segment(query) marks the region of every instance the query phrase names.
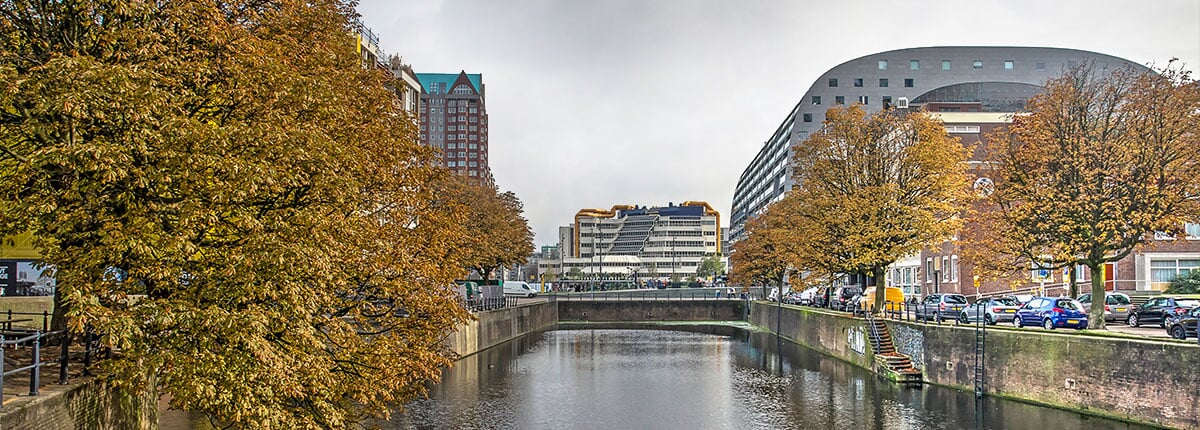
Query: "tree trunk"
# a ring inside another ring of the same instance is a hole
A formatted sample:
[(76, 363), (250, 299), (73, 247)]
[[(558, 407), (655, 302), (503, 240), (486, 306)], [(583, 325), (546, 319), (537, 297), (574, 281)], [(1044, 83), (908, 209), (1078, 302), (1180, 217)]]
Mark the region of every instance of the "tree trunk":
[(875, 297), (872, 311), (877, 315), (883, 316), (885, 312), (884, 306), (886, 299), (886, 288), (884, 280), (884, 276), (885, 266), (877, 266), (872, 269), (872, 275), (875, 280)]
[(1103, 281), (1103, 264), (1089, 262), (1088, 267), (1091, 273), (1092, 299), (1092, 303), (1089, 314), (1089, 328), (1100, 330), (1105, 328), (1104, 311), (1106, 303), (1106, 296)]

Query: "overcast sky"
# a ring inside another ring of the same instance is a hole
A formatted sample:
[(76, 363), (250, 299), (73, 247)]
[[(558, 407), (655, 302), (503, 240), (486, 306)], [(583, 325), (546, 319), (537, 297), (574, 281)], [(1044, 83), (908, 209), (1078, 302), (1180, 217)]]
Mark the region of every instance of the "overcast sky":
[(581, 208), (607, 208), (617, 204), (660, 205), (698, 199), (714, 205), (727, 226), (733, 192), (739, 175), (817, 77), (843, 61), (882, 51), (923, 46), (1042, 46), (1090, 50), (1148, 64), (1179, 58), (1194, 72), (1200, 64), (1200, 0), (1066, 1), (894, 1), (564, 0), (362, 0), (359, 9), (367, 26), (380, 36), (383, 50), (399, 55), (419, 73), (481, 73), (486, 90), (490, 165), (499, 188), (513, 191), (522, 199), (538, 246), (557, 243), (557, 226), (569, 224)]

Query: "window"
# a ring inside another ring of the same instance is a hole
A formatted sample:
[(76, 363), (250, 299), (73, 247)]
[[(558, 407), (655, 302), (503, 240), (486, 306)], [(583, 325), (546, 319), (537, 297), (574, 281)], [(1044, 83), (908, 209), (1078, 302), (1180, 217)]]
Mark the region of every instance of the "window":
[(807, 122), (812, 122), (812, 114), (810, 113), (804, 113), (803, 116), (803, 122), (809, 123)]
[(878, 68), (881, 70), (886, 70), (888, 67), (888, 61), (886, 60), (879, 60), (878, 63)]
[(1200, 239), (1200, 223), (1185, 223), (1184, 230), (1188, 239)]
[(934, 264), (932, 258), (927, 258), (925, 264), (925, 283), (932, 283), (934, 278)]
[(918, 70), (920, 69), (920, 65), (919, 60), (910, 60), (910, 70)]
[(869, 104), (869, 100), (868, 96), (864, 95), (860, 96), (859, 95), (858, 101), (860, 104), (865, 105)]
[(455, 143), (451, 143), (447, 144), (447, 149), (457, 149), (457, 148)]
[(981, 60), (974, 60), (972, 64), (973, 69), (982, 69), (983, 67), (983, 61)]
[(845, 97), (843, 96), (835, 96), (835, 104), (838, 105), (844, 105), (845, 103)]
[(892, 96), (883, 96), (882, 99), (883, 107), (884, 109), (888, 109), (892, 107)]
[(950, 273), (951, 273), (950, 277), (952, 282), (958, 282), (958, 258), (955, 254), (955, 256), (951, 256), (950, 263)]
[(914, 79), (910, 78), (906, 78), (905, 80), (904, 78), (904, 87), (911, 88), (914, 86)]
[(1180, 276), (1188, 273), (1193, 270), (1200, 270), (1200, 259), (1168, 259), (1164, 260), (1152, 260), (1150, 263), (1152, 282), (1169, 282)]
[(821, 105), (821, 96), (813, 96), (812, 95), (811, 100), (812, 105)]
[(471, 150), (477, 149), (477, 144), (471, 143), (470, 145), (469, 143), (468, 149), (473, 149)]
[(950, 267), (949, 261), (949, 257), (943, 255), (942, 260), (942, 267), (943, 269), (941, 275), (943, 283), (950, 281), (950, 270), (946, 270)]
[(951, 68), (951, 60), (942, 60), (942, 70), (950, 70)]
[(460, 152), (462, 151), (458, 152), (457, 151), (457, 156), (461, 158), (465, 158), (465, 152)]
[(864, 84), (863, 78), (854, 78), (853, 82), (853, 86), (856, 87), (863, 87), (863, 82)]
[(838, 87), (838, 79), (836, 78), (829, 78), (828, 81), (828, 86), (831, 87)]
[(1035, 69), (1038, 70), (1045, 70), (1046, 64), (1045, 66), (1045, 62), (1036, 62), (1035, 65)]
[(1004, 69), (1007, 70), (1013, 70), (1015, 65), (1014, 61), (1012, 60), (1005, 60), (1004, 63)]
[(879, 87), (888, 87), (888, 79), (886, 78), (880, 78), (879, 81)]

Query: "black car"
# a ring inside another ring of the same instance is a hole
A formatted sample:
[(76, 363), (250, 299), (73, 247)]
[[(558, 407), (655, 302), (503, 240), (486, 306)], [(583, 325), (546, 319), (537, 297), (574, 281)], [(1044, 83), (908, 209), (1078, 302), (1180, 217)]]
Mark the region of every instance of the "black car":
[(1179, 339), (1184, 339), (1197, 336), (1197, 321), (1200, 320), (1200, 307), (1195, 307), (1181, 315), (1167, 318), (1166, 327), (1168, 333), (1172, 338)]
[(833, 288), (828, 286), (822, 286), (813, 294), (811, 305), (817, 307), (827, 307), (829, 296), (833, 293)]
[(1186, 311), (1200, 305), (1200, 298), (1188, 296), (1162, 296), (1152, 298), (1143, 305), (1138, 307), (1131, 312), (1126, 323), (1133, 328), (1145, 323), (1154, 323), (1165, 329), (1167, 317), (1181, 315)]
[(830, 295), (829, 304), (829, 308), (837, 310), (851, 310), (850, 308), (853, 304), (852, 298), (857, 295), (861, 295), (863, 291), (862, 288), (855, 286), (844, 286), (836, 289), (833, 294)]

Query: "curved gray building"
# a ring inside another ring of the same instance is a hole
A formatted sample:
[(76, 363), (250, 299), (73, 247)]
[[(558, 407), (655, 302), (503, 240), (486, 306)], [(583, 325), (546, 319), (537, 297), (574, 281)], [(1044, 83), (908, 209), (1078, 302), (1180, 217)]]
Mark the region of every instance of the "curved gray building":
[(923, 47), (880, 52), (844, 62), (822, 74), (811, 86), (743, 172), (734, 191), (730, 220), (730, 237), (733, 242), (745, 236), (744, 225), (748, 219), (782, 197), (792, 186), (790, 169), (791, 147), (807, 139), (808, 135), (821, 127), (827, 109), (838, 104), (862, 103), (868, 111), (877, 111), (887, 106), (905, 107), (922, 105), (940, 112), (1014, 112), (1050, 78), (1061, 75), (1064, 69), (1089, 61), (1097, 71), (1114, 70), (1127, 65), (1144, 69), (1141, 65), (1114, 56), (1073, 49), (1026, 47)]

